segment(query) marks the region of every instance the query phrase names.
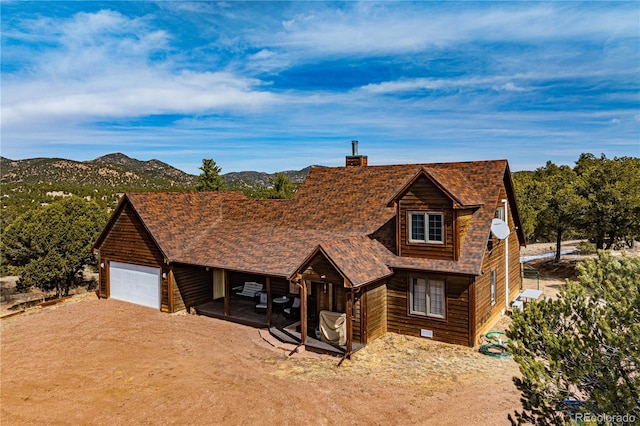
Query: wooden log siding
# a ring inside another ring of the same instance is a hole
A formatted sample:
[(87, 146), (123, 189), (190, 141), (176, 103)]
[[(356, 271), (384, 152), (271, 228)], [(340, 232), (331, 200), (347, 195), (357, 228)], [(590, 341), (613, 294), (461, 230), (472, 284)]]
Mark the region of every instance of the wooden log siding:
[[(388, 331), (415, 336), (419, 336), (422, 329), (431, 330), (433, 334), (433, 340), (463, 345), (469, 345), (470, 341), (469, 336), (470, 331), (469, 312), (469, 289), (472, 279), (462, 276), (443, 276), (405, 271), (397, 271), (395, 275), (387, 280), (387, 325)], [(409, 314), (409, 277), (440, 279), (445, 280), (446, 294), (446, 316), (445, 320)]]
[[(509, 254), (508, 258), (509, 264), (509, 296), (510, 302), (513, 301), (520, 291), (521, 287), (520, 254), (520, 245), (515, 227), (515, 223), (513, 219), (513, 215), (511, 211), (507, 211), (507, 215), (508, 225), (511, 232), (508, 238), (508, 246)], [(500, 205), (503, 205), (501, 200), (507, 199), (507, 193), (503, 184), (500, 194)], [(502, 297), (503, 298), (502, 303), (506, 306), (504, 293)], [(505, 247), (501, 247), (500, 249), (504, 251)]]
[[(322, 253), (318, 253), (308, 262), (308, 266), (312, 268), (314, 272), (318, 275), (324, 282), (328, 282), (342, 285), (344, 278), (340, 274), (327, 259)], [(323, 279), (319, 276), (324, 276), (326, 277)]]
[(98, 263), (100, 267), (99, 269), (98, 298), (105, 298), (109, 297), (109, 295), (107, 287), (107, 283), (109, 279), (109, 269), (107, 264), (107, 260), (100, 253), (99, 255)]
[[(130, 205), (125, 205), (109, 233), (104, 240), (99, 248), (100, 254), (100, 262), (105, 263), (105, 267), (100, 269), (100, 297), (109, 297), (109, 291), (107, 287), (109, 262), (113, 261), (162, 268), (164, 261), (164, 257)], [(164, 279), (161, 282), (161, 311), (169, 312), (169, 301), (167, 285), (168, 281)], [(162, 271), (167, 272), (167, 268)]]
[[(504, 242), (500, 243), (493, 251), (489, 256), (488, 249), (485, 254), (482, 269), (485, 273), (477, 278), (475, 286), (476, 298), (475, 308), (476, 326), (476, 334), (475, 338), (489, 330), (501, 315), (503, 310), (507, 308), (505, 289), (505, 252), (506, 246)], [(513, 231), (514, 223), (511, 212), (508, 212), (508, 224), (512, 231), (508, 237), (509, 243), (509, 298), (511, 302), (519, 293), (521, 284), (519, 256), (520, 256), (519, 244), (517, 233)], [(491, 272), (496, 269), (496, 304), (491, 306)], [(497, 208), (502, 206), (501, 200), (507, 197), (504, 185), (500, 193)]]
[[(475, 288), (476, 298), (475, 302), (476, 312), (476, 333), (481, 334), (487, 331), (487, 328), (501, 315), (501, 310), (505, 308), (505, 291), (504, 258), (504, 246), (502, 242), (500, 247), (494, 250), (490, 255), (486, 252), (483, 262), (483, 268), (484, 274), (476, 278)], [(496, 301), (494, 305), (491, 304), (491, 271), (496, 270)]]
[(353, 341), (357, 343), (362, 343), (361, 334), (361, 326), (362, 328), (361, 319), (361, 307), (362, 291), (358, 292), (354, 292), (353, 314), (352, 318), (353, 326), (352, 334), (353, 332)]
[(171, 303), (169, 295), (169, 289), (168, 280), (161, 277), (160, 281), (161, 299), (161, 312), (171, 312)]
[(174, 300), (174, 311), (178, 311), (187, 308), (213, 300), (213, 269), (208, 271), (203, 267), (175, 264), (173, 267), (173, 271), (177, 296)]
[(342, 284), (325, 283), (319, 282), (315, 282), (312, 284), (316, 286), (316, 299), (317, 297), (316, 306), (317, 306), (316, 315), (323, 310), (327, 310), (340, 313), (345, 313), (345, 309), (346, 291)]
[(458, 242), (457, 246), (459, 255), (462, 250), (464, 246), (464, 242), (469, 228), (474, 210), (470, 209), (463, 209), (456, 212), (457, 219), (458, 238)]
[[(229, 272), (230, 286), (232, 288), (241, 286), (246, 282), (257, 282), (263, 285), (263, 291), (266, 291), (267, 286), (266, 284), (267, 276), (246, 273), (238, 272)], [(289, 294), (289, 283), (285, 278), (275, 277), (270, 277), (271, 298), (287, 295)]]
[[(289, 281), (283, 278), (275, 277), (270, 277), (271, 294), (276, 297), (284, 295), (290, 295), (290, 290)], [(295, 297), (296, 293), (291, 296)]]
[(387, 317), (388, 308), (387, 304), (388, 300), (387, 293), (387, 287), (385, 282), (380, 282), (366, 287), (366, 306), (367, 312), (366, 316), (367, 330), (367, 340), (368, 342), (373, 340), (387, 332)]
[(228, 271), (228, 278), (230, 282), (230, 287), (232, 288), (242, 286), (246, 282), (256, 282), (262, 284), (264, 289), (266, 290), (266, 277), (264, 276), (238, 272)]
[(395, 216), (388, 221), (371, 235), (371, 239), (372, 238), (378, 241), (386, 247), (389, 251), (393, 253), (397, 253), (396, 238), (396, 220)]
[[(398, 221), (399, 243), (399, 255), (410, 257), (423, 257), (446, 260), (455, 260), (454, 219), (453, 204), (450, 198), (446, 195), (427, 178), (423, 176), (416, 181), (399, 201)], [(422, 243), (409, 243), (409, 212), (420, 212), (428, 212), (443, 213), (444, 231), (444, 244)]]

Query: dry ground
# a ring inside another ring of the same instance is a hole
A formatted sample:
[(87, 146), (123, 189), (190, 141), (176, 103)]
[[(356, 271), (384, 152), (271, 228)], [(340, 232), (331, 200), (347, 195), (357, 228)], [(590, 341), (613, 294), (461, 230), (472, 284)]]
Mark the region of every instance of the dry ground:
[[(338, 358), (294, 355), (290, 358), (264, 341), (256, 329), (205, 317), (163, 314), (155, 310), (113, 300), (97, 300), (92, 292), (52, 306), (31, 308), (21, 315), (5, 318), (0, 323), (1, 354), (0, 424), (225, 424), (316, 424), (320, 425), (343, 424), (421, 424), (450, 425), (507, 424), (507, 414), (519, 407), (519, 395), (510, 379), (519, 372), (513, 360), (486, 357), (473, 349), (391, 334), (376, 340), (337, 368)], [(580, 255), (567, 255), (559, 266), (544, 259), (531, 264), (541, 271), (540, 287), (546, 295), (554, 297), (565, 278), (573, 278), (572, 269)], [(523, 256), (548, 251), (549, 244), (528, 246)], [(506, 316), (494, 328), (502, 329), (509, 325)], [(537, 287), (536, 280), (525, 280), (524, 287)]]
[[(548, 258), (536, 260), (527, 263), (527, 265), (539, 271), (540, 275), (539, 289), (543, 291), (543, 295), (553, 298), (557, 297), (560, 287), (565, 284), (566, 278), (577, 282), (577, 277), (575, 273), (575, 266), (581, 261), (587, 258), (597, 257), (596, 253), (587, 255), (577, 252), (575, 253), (562, 255), (559, 263), (555, 263), (552, 258)], [(539, 243), (535, 244), (531, 244), (521, 250), (521, 256), (528, 256), (555, 251), (555, 244), (549, 243)], [(634, 249), (614, 250), (609, 251), (615, 256), (622, 256), (623, 253), (631, 257), (640, 256), (640, 243), (636, 242)], [(562, 250), (575, 249), (580, 241), (577, 240), (563, 242), (561, 246)], [(523, 288), (537, 288), (538, 284), (535, 279), (523, 279)]]
[(88, 295), (6, 319), (1, 321), (1, 424), (8, 424), (292, 424), (330, 425), (335, 424), (426, 424), (449, 425), (507, 424), (506, 415), (518, 406), (518, 395), (511, 381), (518, 368), (511, 359), (501, 360), (483, 356), (472, 349), (390, 334), (372, 343), (338, 368), (335, 357), (288, 357), (262, 340), (256, 329), (200, 316), (162, 314), (155, 310), (113, 300), (99, 300)]

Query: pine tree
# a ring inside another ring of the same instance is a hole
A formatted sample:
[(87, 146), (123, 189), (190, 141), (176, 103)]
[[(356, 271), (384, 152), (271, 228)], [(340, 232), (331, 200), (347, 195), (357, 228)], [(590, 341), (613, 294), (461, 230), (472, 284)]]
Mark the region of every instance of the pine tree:
[(33, 286), (45, 291), (55, 290), (58, 297), (68, 294), (69, 289), (74, 283), (74, 278), (82, 269), (84, 265), (94, 260), (91, 247), (106, 222), (106, 213), (96, 204), (77, 197), (70, 197), (55, 202), (47, 206), (32, 210), (16, 218), (7, 228), (2, 240), (3, 257), (12, 265), (19, 268), (20, 276), (17, 286), (19, 290), (26, 290)]
[(571, 419), (596, 419), (598, 415), (640, 420), (640, 294), (640, 257), (615, 258), (609, 253), (600, 251), (597, 258), (587, 260), (577, 266), (578, 282), (568, 282), (561, 289), (559, 299), (531, 303), (523, 313), (514, 313), (513, 321), (507, 334), (511, 341), (509, 345), (522, 374), (522, 378), (514, 378), (515, 385), (520, 390), (523, 410), (508, 417), (513, 424), (533, 423), (542, 425), (565, 424)]
[(287, 176), (282, 172), (277, 172), (273, 178), (269, 177), (269, 181), (273, 186), (273, 190), (269, 197), (269, 198), (280, 199), (289, 199), (293, 197), (294, 193), (295, 186), (291, 182), (288, 176)]
[(196, 177), (196, 190), (200, 192), (207, 191), (222, 191), (226, 189), (226, 180), (220, 175), (221, 169), (212, 159), (202, 159), (202, 165), (199, 169), (203, 172)]

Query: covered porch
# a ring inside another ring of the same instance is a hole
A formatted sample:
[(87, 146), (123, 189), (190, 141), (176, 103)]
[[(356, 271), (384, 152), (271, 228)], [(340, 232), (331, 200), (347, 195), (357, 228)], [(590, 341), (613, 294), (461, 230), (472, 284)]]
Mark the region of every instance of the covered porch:
[(262, 328), (268, 328), (274, 336), (285, 342), (304, 346), (313, 351), (335, 354), (347, 357), (366, 343), (366, 330), (362, 326), (362, 288), (353, 288), (347, 279), (342, 276), (325, 256), (316, 252), (290, 277), (262, 275), (210, 267), (198, 267), (187, 265), (174, 266), (174, 273), (170, 274), (187, 309), (197, 314)]
[(257, 327), (284, 327), (300, 319), (300, 301), (296, 299), (296, 286), (284, 278), (239, 272), (213, 268), (211, 285), (212, 291), (209, 297), (201, 299), (191, 307), (198, 314), (231, 321)]
[[(233, 309), (229, 316), (224, 315), (224, 300), (214, 300), (193, 307), (198, 315), (227, 320), (253, 327), (268, 328), (270, 334), (282, 342), (300, 346), (302, 340), (301, 319), (290, 318), (281, 313), (273, 314), (269, 325), (266, 313), (255, 312), (255, 302), (247, 300), (234, 300), (232, 304)], [(322, 341), (317, 334), (318, 329), (313, 329), (307, 333), (305, 348), (313, 352), (343, 356), (347, 351), (347, 346), (327, 343)], [(363, 345), (359, 343), (353, 343), (352, 352), (362, 349)]]
[(257, 302), (252, 300), (234, 299), (230, 304), (230, 311), (228, 315), (225, 315), (225, 306), (224, 299), (214, 300), (194, 306), (197, 314), (215, 318), (227, 320), (254, 327), (264, 328), (271, 327), (283, 328), (289, 326), (294, 323), (299, 323), (299, 319), (295, 318), (291, 319), (287, 317), (282, 313), (272, 313), (270, 319), (265, 312), (256, 311)]
[[(300, 346), (302, 337), (300, 330), (300, 321), (283, 327), (278, 327), (274, 326), (269, 329), (270, 334), (282, 342)], [(336, 345), (327, 343), (315, 337), (307, 336), (306, 341), (305, 348), (310, 351), (318, 353), (323, 353), (333, 355), (343, 356), (347, 354), (347, 349), (346, 345)], [(355, 352), (365, 346), (359, 343), (354, 343), (352, 349), (351, 353)]]

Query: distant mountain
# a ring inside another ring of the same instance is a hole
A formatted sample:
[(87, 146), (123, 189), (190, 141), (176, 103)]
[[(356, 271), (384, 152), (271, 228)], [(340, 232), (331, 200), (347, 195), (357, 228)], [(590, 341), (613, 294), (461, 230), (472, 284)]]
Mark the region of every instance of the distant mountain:
[(142, 161), (131, 158), (121, 153), (112, 153), (87, 162), (99, 165), (119, 167), (132, 171), (140, 175), (144, 175), (154, 179), (168, 180), (177, 184), (185, 184), (192, 185), (194, 182), (194, 176), (188, 174), (163, 162), (154, 159), (147, 161)]
[[(83, 162), (58, 158), (37, 158), (21, 160), (12, 160), (0, 156), (0, 184), (30, 184), (54, 186), (73, 186), (111, 188), (126, 191), (137, 190), (192, 189), (195, 185), (195, 177), (159, 160), (140, 161), (121, 153), (114, 153)], [(269, 178), (276, 174), (253, 171), (223, 173), (223, 176), (231, 187), (242, 188), (270, 187)], [(311, 165), (301, 170), (291, 170), (282, 172), (289, 177), (292, 183), (301, 183), (310, 171)]]
[[(94, 201), (108, 210), (114, 209), (123, 192), (168, 191), (190, 191), (195, 189), (196, 177), (158, 160), (141, 161), (127, 156), (121, 153), (113, 153), (88, 161), (82, 162), (59, 158), (35, 158), (15, 161), (0, 156), (0, 230), (19, 215), (32, 208), (49, 203), (60, 197), (75, 195)], [(270, 186), (269, 178), (275, 175), (261, 172), (247, 171), (223, 174), (230, 188), (241, 189), (250, 197), (259, 197), (264, 195), (264, 188)], [(310, 167), (301, 170), (284, 172), (294, 184), (302, 182), (309, 172)]]
[(1, 183), (12, 183), (78, 186), (90, 186), (104, 188), (133, 188), (153, 190), (176, 187), (192, 187), (194, 183), (194, 177), (158, 160), (141, 161), (130, 158), (123, 154), (117, 153), (100, 157), (94, 160), (82, 162), (58, 158), (37, 158), (21, 160), (11, 160), (0, 157)]
[[(240, 172), (230, 172), (222, 175), (230, 186), (241, 187), (270, 187), (269, 178), (275, 177), (275, 173), (271, 174), (268, 174), (264, 172), (248, 171), (244, 171)], [(306, 177), (311, 169), (312, 165), (297, 171), (294, 170), (282, 171), (289, 178), (292, 183), (301, 183)]]

